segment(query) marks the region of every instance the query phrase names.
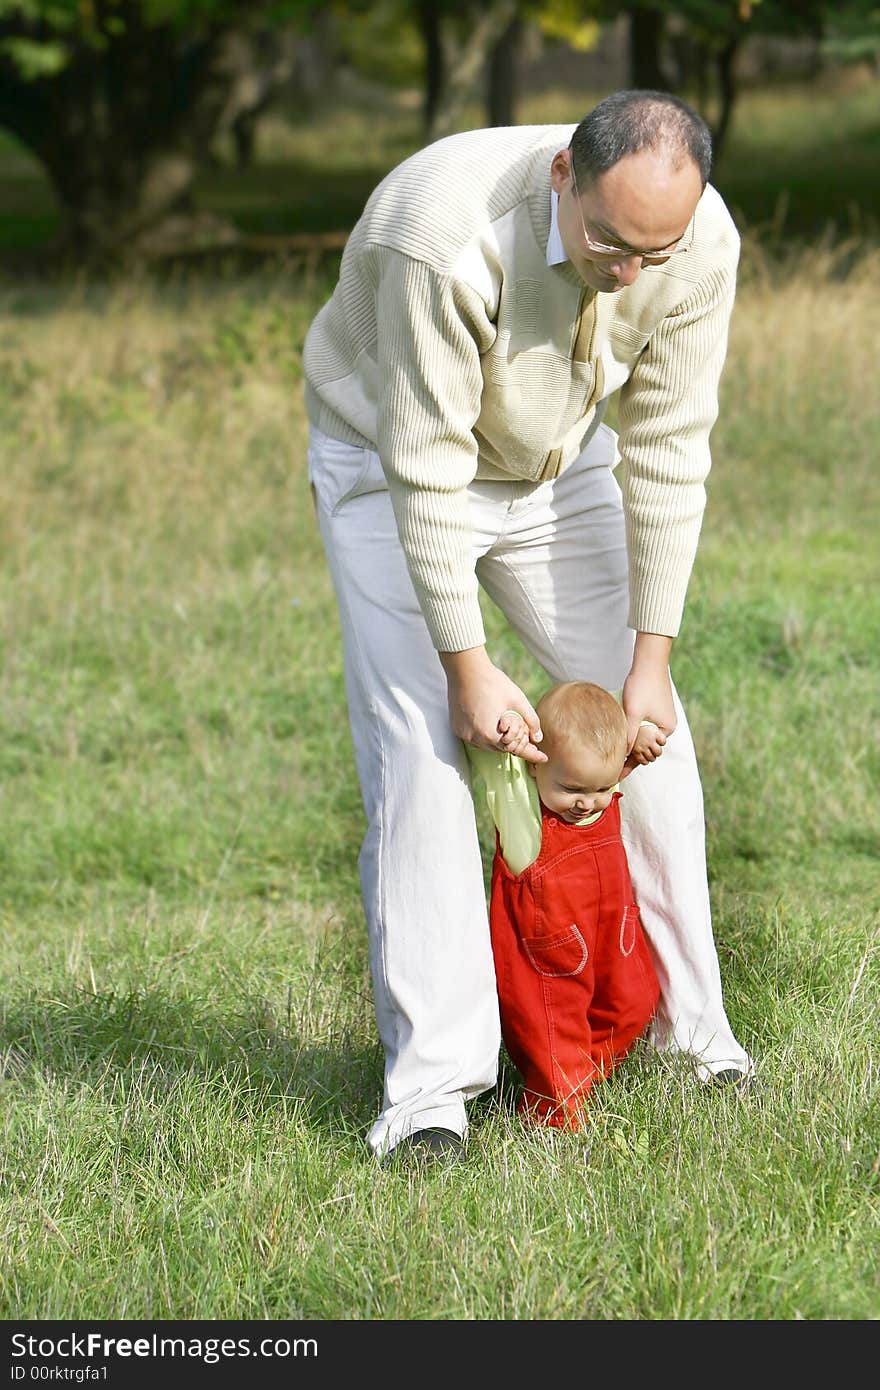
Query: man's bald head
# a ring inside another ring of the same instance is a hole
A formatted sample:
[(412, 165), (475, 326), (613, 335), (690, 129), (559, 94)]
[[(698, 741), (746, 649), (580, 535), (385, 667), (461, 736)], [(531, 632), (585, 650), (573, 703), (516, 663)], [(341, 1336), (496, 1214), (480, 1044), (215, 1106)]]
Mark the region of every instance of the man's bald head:
[(570, 146), (579, 185), (584, 188), (627, 156), (647, 150), (666, 156), (672, 169), (677, 169), (690, 160), (696, 165), (703, 187), (708, 181), (712, 158), (711, 134), (704, 120), (686, 103), (669, 93), (647, 89), (630, 89), (616, 92), (605, 98), (580, 122), (571, 139)]

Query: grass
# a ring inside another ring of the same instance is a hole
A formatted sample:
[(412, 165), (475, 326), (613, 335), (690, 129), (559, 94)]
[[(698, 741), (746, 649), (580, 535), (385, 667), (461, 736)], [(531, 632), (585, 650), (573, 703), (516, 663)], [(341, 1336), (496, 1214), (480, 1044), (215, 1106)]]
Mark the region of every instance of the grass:
[[(363, 825), (346, 722), (336, 614), (307, 493), (300, 351), (306, 324), (332, 284), (333, 264), (291, 264), (240, 277), (71, 285), (11, 282), (0, 297), (0, 643), (0, 970), (0, 1318), (479, 1320), (877, 1319), (880, 1163), (877, 1070), (880, 809), (878, 805), (876, 475), (880, 414), (869, 380), (880, 324), (876, 253), (868, 242), (845, 277), (831, 249), (771, 261), (749, 238), (724, 383), (707, 519), (674, 666), (703, 764), (716, 933), (731, 1020), (760, 1065), (761, 1088), (742, 1096), (699, 1087), (689, 1069), (639, 1052), (594, 1097), (590, 1130), (577, 1136), (525, 1131), (512, 1111), (516, 1077), (505, 1066), (498, 1089), (473, 1104), (470, 1165), (422, 1177), (377, 1169), (363, 1146), (382, 1088), (355, 862)], [(543, 680), (487, 604), (493, 654), (533, 691)]]

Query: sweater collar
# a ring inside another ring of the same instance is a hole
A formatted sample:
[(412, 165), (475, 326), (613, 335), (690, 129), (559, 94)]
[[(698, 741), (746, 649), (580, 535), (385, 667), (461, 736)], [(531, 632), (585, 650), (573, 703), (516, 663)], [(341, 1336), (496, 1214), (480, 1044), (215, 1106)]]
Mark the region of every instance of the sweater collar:
[[(531, 180), (531, 190), (527, 199), (530, 220), (537, 244), (546, 257), (548, 267), (573, 285), (582, 290), (586, 288), (582, 279), (566, 257), (559, 238), (556, 208), (558, 200), (551, 187), (550, 164), (559, 144), (550, 149), (545, 142), (536, 153)], [(556, 260), (556, 239), (562, 259)], [(555, 252), (551, 261), (551, 244)]]
[(559, 197), (555, 190), (551, 190), (550, 196), (551, 204), (550, 226), (547, 244), (546, 258), (548, 266), (558, 265), (567, 261), (568, 257), (561, 239), (558, 223), (558, 209)]

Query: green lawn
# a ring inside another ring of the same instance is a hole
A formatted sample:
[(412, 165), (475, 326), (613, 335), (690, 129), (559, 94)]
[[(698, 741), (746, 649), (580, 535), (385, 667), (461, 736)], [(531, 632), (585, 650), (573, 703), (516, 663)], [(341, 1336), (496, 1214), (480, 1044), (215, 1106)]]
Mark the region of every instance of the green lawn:
[[(332, 283), (332, 264), (225, 279), (58, 286), (25, 279), (0, 293), (0, 904), (3, 992), (0, 1019), (0, 1318), (543, 1319), (877, 1319), (880, 1162), (877, 1089), (880, 614), (876, 530), (880, 410), (871, 375), (880, 329), (876, 252), (870, 248), (845, 280), (822, 251), (777, 266), (748, 244), (714, 449), (707, 518), (674, 667), (703, 764), (716, 933), (731, 1020), (760, 1065), (760, 1087), (743, 1095), (702, 1088), (688, 1069), (640, 1052), (594, 1095), (591, 1127), (579, 1136), (526, 1131), (513, 1114), (514, 1074), (473, 1106), (469, 1165), (423, 1176), (376, 1169), (363, 1144), (382, 1089), (355, 862), (363, 824), (347, 731), (336, 614), (309, 504), (300, 352), (305, 326)], [(544, 681), (489, 609), (492, 654), (534, 692)]]

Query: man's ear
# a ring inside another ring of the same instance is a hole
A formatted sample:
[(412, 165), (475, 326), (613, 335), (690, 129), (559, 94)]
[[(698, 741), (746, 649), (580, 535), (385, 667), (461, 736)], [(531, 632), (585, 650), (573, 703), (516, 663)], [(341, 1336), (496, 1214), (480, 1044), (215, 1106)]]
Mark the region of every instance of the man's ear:
[(551, 186), (556, 193), (560, 194), (565, 191), (571, 179), (570, 154), (566, 148), (557, 152), (551, 162)]

